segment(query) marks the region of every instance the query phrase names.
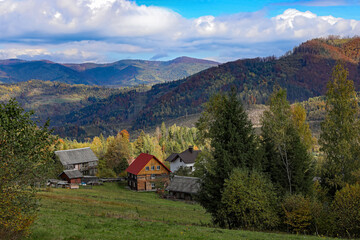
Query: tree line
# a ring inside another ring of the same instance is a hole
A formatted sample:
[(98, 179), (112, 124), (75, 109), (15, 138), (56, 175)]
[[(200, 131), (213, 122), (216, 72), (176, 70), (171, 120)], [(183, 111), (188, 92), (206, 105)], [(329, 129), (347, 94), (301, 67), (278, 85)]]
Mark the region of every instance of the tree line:
[(200, 155), (195, 166), (196, 171), (195, 175), (201, 178), (201, 190), (197, 200), (212, 216), (213, 222), (221, 227), (236, 229), (269, 230), (292, 231), (297, 233), (318, 234), (332, 236), (360, 237), (360, 163), (359, 154), (360, 146), (359, 109), (353, 82), (347, 79), (348, 73), (340, 63), (334, 67), (331, 78), (327, 86), (325, 119), (321, 124), (321, 133), (319, 141), (321, 153), (321, 165), (317, 166), (311, 149), (314, 143), (306, 118), (306, 111), (300, 104), (290, 105), (284, 89), (276, 87), (270, 99), (270, 108), (263, 114), (261, 133), (256, 135), (235, 89), (228, 95), (222, 94), (215, 95), (208, 103), (197, 124), (199, 135), (207, 147)]
[(156, 128), (154, 133), (149, 134), (142, 131), (137, 138), (133, 141), (130, 140), (130, 136), (127, 130), (122, 130), (115, 136), (110, 136), (106, 138), (103, 136), (95, 137), (90, 141), (78, 142), (77, 140), (59, 139), (56, 145), (57, 150), (63, 150), (86, 147), (90, 147), (99, 159), (99, 177), (107, 177), (126, 176), (125, 170), (131, 162), (133, 160), (141, 153), (147, 153), (156, 156), (159, 160), (164, 161), (170, 154), (182, 152), (190, 146), (196, 145), (196, 142), (198, 130), (193, 127), (191, 128), (178, 126), (175, 124), (167, 128), (164, 122), (161, 126)]

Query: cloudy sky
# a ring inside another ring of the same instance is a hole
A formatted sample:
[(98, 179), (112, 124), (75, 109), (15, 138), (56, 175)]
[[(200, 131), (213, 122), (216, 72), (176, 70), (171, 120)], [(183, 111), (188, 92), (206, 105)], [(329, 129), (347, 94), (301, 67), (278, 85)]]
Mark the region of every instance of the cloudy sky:
[(309, 39), (331, 35), (349, 36), (360, 35), (360, 0), (264, 0), (260, 1), (224, 0), (0, 0), (0, 59), (15, 58), (30, 60), (46, 59), (59, 62), (110, 62), (122, 59), (168, 60), (181, 56), (186, 56), (209, 59), (224, 62), (237, 59), (271, 55), (280, 56), (300, 43)]

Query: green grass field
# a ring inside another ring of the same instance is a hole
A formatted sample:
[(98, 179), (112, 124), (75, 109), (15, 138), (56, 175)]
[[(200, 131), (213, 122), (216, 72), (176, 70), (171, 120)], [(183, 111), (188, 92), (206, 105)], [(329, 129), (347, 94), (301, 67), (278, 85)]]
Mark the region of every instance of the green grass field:
[(281, 234), (221, 229), (211, 227), (210, 217), (200, 205), (162, 199), (152, 192), (136, 192), (126, 189), (124, 185), (112, 183), (90, 189), (71, 190), (67, 189), (52, 189), (48, 192), (40, 192), (41, 206), (37, 219), (31, 230), (30, 239), (89, 240), (102, 239), (106, 240), (117, 239), (227, 239), (310, 239), (331, 239), (311, 236)]

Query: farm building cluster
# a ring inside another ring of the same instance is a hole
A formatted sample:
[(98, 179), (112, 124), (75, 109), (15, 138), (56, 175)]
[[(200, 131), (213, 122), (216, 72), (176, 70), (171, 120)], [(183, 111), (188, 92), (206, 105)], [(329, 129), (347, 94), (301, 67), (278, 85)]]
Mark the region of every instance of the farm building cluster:
[[(129, 166), (126, 170), (128, 187), (133, 190), (140, 191), (154, 191), (160, 188), (165, 188), (169, 193), (170, 198), (175, 198), (188, 200), (192, 200), (193, 196), (197, 193), (200, 187), (200, 182), (198, 178), (191, 177), (177, 176), (169, 177), (182, 167), (190, 169), (190, 171), (194, 171), (194, 163), (199, 151), (190, 146), (185, 152), (171, 154), (166, 160), (170, 164), (170, 169), (161, 161), (156, 156), (145, 153), (141, 153)], [(79, 188), (79, 185), (83, 185), (88, 184), (92, 185), (102, 183), (103, 179), (96, 177), (99, 160), (95, 155), (91, 149), (89, 147), (85, 148), (73, 149), (67, 150), (55, 151), (55, 155), (59, 158), (64, 170), (59, 176), (61, 180), (55, 179), (50, 179), (49, 184), (56, 187)]]
[(64, 170), (59, 176), (61, 180), (54, 179), (50, 179), (49, 182), (50, 186), (60, 187), (79, 188), (79, 184), (100, 184), (101, 181), (96, 177), (98, 163), (99, 159), (95, 155), (91, 149), (88, 147), (86, 148), (73, 149), (67, 150), (55, 151), (55, 155), (59, 158)]

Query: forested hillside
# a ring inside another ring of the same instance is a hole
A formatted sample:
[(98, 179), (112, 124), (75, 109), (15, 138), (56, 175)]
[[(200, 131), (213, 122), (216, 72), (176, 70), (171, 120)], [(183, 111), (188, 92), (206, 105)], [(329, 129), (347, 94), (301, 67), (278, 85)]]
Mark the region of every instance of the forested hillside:
[(106, 88), (96, 86), (78, 85), (71, 85), (63, 83), (37, 80), (30, 80), (30, 81), (13, 84), (0, 84), (0, 102), (5, 102), (14, 97), (26, 110), (35, 110), (34, 118), (43, 122), (50, 118), (52, 123), (55, 123), (60, 117), (78, 109), (80, 109), (99, 101), (112, 95), (113, 94), (117, 94), (129, 90), (126, 88), (122, 89)]
[(331, 76), (331, 70), (337, 61), (343, 61), (349, 71), (349, 78), (354, 81), (356, 89), (359, 90), (360, 78), (359, 54), (360, 48), (360, 38), (354, 38), (352, 39), (339, 39), (331, 40), (317, 39), (306, 42), (298, 47), (294, 48), (293, 52), (277, 59), (271, 57), (263, 59), (246, 59), (228, 63), (204, 71), (188, 78), (176, 88), (170, 92), (166, 93), (156, 101), (150, 103), (145, 107), (136, 120), (135, 127), (142, 127), (158, 123), (164, 120), (188, 114), (199, 113), (202, 109), (202, 104), (208, 101), (209, 97), (213, 94), (219, 91), (228, 91), (231, 86), (236, 86), (238, 93), (245, 104), (266, 103), (275, 84), (287, 89), (288, 97), (291, 102), (307, 100), (308, 98), (323, 95), (326, 89), (326, 84)]
[[(185, 118), (189, 116), (195, 116), (203, 110), (203, 104), (209, 100), (210, 96), (218, 92), (227, 91), (234, 85), (240, 97), (246, 105), (251, 106), (258, 104), (266, 104), (271, 93), (276, 85), (286, 88), (290, 102), (305, 101), (313, 97), (324, 95), (326, 88), (326, 84), (330, 78), (331, 70), (337, 61), (343, 61), (349, 72), (349, 79), (353, 80), (357, 90), (359, 90), (360, 82), (360, 67), (359, 62), (360, 38), (342, 39), (330, 38), (328, 39), (316, 39), (308, 41), (302, 44), (278, 59), (274, 57), (238, 60), (213, 67), (181, 80), (153, 85), (148, 91), (144, 91), (146, 87), (118, 92), (114, 90), (99, 90), (102, 97), (92, 98), (83, 104), (71, 109), (69, 103), (74, 96), (67, 98), (67, 105), (63, 103), (55, 106), (69, 106), (66, 111), (61, 110), (61, 115), (55, 117), (51, 111), (48, 115), (52, 120), (52, 125), (56, 127), (56, 132), (63, 136), (80, 138), (98, 136), (101, 132), (105, 135), (114, 135), (120, 129), (136, 130), (155, 127), (163, 122), (175, 121), (179, 118)], [(80, 65), (68, 65), (69, 68), (79, 71), (97, 71), (96, 64), (82, 64)], [(34, 99), (25, 94), (22, 101), (34, 104)], [(190, 63), (192, 59), (180, 58), (172, 62)], [(310, 118), (318, 113), (309, 113)], [(37, 104), (45, 104), (40, 99)], [(90, 97), (91, 91), (85, 96)]]
[[(210, 96), (220, 91), (227, 91), (234, 85), (237, 89), (238, 93), (245, 104), (250, 105), (267, 103), (269, 97), (275, 85), (279, 85), (287, 90), (290, 102), (306, 100), (311, 97), (319, 96), (325, 94), (326, 84), (330, 77), (332, 68), (337, 61), (344, 61), (350, 73), (349, 78), (354, 80), (356, 88), (359, 89), (360, 78), (359, 61), (360, 37), (350, 39), (315, 39), (302, 44), (279, 59), (273, 57), (241, 60), (220, 65), (206, 70), (191, 76), (183, 80), (155, 85), (147, 93), (138, 93), (134, 92), (115, 96), (78, 111), (70, 113), (66, 118), (71, 120), (67, 123), (81, 126), (94, 124), (95, 118), (98, 125), (113, 123), (114, 124), (126, 123), (136, 129), (153, 126), (162, 122), (184, 116), (201, 113), (204, 104)], [(104, 110), (104, 114), (95, 115), (101, 109), (109, 109), (109, 111)]]
[(71, 84), (77, 84), (96, 85), (116, 87), (131, 86), (142, 84), (152, 84), (181, 79), (208, 68), (214, 66), (218, 65), (218, 63), (211, 61), (186, 57), (182, 57), (169, 61), (156, 61), (134, 60), (123, 60), (112, 63), (104, 64), (87, 63), (81, 64), (61, 64), (48, 61), (28, 61), (13, 59), (0, 61), (0, 83), (14, 83), (36, 79), (47, 81), (56, 81)]

